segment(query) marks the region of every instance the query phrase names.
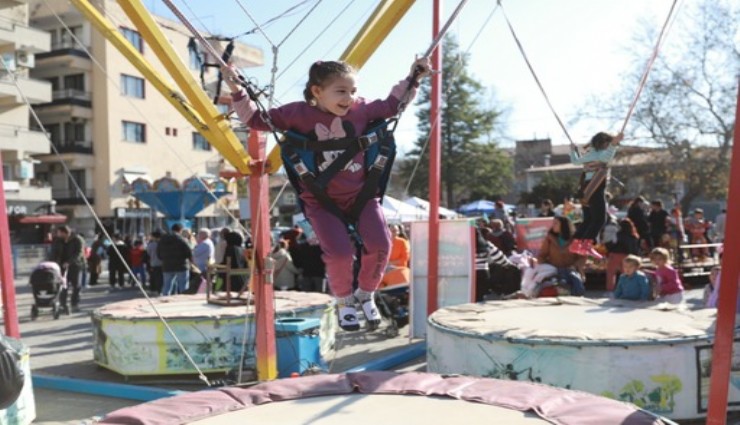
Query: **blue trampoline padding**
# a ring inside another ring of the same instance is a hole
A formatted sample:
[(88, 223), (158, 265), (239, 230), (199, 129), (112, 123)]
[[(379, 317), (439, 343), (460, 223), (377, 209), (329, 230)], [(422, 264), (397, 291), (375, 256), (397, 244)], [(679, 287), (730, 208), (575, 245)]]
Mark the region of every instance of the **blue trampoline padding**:
[(38, 375), (32, 375), (32, 381), (34, 388), (41, 388), (97, 395), (101, 396), (142, 401), (150, 401), (186, 393), (186, 391), (168, 390), (160, 388), (131, 385), (62, 377)]

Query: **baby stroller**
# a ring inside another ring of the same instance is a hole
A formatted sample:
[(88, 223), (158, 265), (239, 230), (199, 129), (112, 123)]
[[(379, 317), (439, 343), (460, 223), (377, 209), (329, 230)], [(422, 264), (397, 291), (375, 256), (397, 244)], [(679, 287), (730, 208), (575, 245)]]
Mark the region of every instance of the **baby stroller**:
[(68, 307), (60, 302), (61, 298), (67, 299), (64, 296), (67, 289), (66, 278), (62, 274), (59, 265), (54, 262), (46, 261), (40, 263), (32, 272), (29, 279), (34, 298), (34, 304), (31, 308), (31, 319), (34, 320), (39, 316), (39, 308), (51, 308), (54, 319), (58, 319), (61, 313), (69, 314)]
[(386, 287), (379, 289), (375, 294), (375, 299), (379, 312), (382, 317), (390, 322), (389, 326), (385, 330), (386, 335), (393, 338), (399, 334), (399, 329), (408, 324), (409, 322), (408, 297), (409, 293), (409, 284), (405, 283)]

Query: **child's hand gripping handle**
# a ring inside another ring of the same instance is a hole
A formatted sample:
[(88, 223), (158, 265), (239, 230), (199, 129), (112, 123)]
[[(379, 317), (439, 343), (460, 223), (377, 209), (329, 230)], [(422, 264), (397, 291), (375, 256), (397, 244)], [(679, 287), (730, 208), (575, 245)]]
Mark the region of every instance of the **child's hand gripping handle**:
[(221, 68), (222, 74), (226, 83), (229, 87), (232, 93), (237, 93), (243, 88), (245, 89), (247, 94), (251, 100), (257, 100), (257, 95), (249, 83), (238, 71), (232, 64)]
[(409, 80), (414, 86), (418, 86), (421, 79), (431, 73), (431, 63), (429, 57), (425, 56), (415, 60), (411, 68), (411, 72), (409, 76)]

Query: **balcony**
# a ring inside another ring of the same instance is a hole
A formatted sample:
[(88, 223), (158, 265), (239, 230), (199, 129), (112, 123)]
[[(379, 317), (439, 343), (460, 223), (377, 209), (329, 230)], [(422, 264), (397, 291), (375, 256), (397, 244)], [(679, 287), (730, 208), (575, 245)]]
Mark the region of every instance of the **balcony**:
[(51, 114), (58, 117), (76, 117), (84, 119), (88, 119), (92, 118), (92, 110), (91, 93), (82, 90), (74, 89), (64, 89), (54, 91), (49, 102), (43, 103), (36, 106), (38, 113), (42, 116), (42, 120), (49, 119)]
[[(52, 189), (52, 197), (57, 203), (57, 205), (84, 205), (85, 203), (82, 196), (76, 189)], [(83, 189), (84, 196), (91, 204), (94, 203), (94, 189)]]
[(67, 153), (88, 154), (93, 155), (93, 148), (92, 141), (65, 141), (61, 143), (55, 143), (57, 151), (61, 154)]
[(0, 10), (6, 8), (13, 7), (25, 4), (29, 4), (29, 0), (0, 0)]
[(12, 50), (22, 50), (31, 53), (37, 53), (48, 52), (51, 46), (50, 41), (50, 33), (29, 27), (20, 23), (11, 23), (3, 22), (0, 26), (0, 46), (4, 47), (8, 45), (12, 46)]
[(7, 201), (34, 201), (47, 202), (52, 199), (52, 191), (50, 186), (35, 185), (12, 181), (6, 181), (4, 185), (5, 191), (5, 196)]
[(93, 64), (85, 49), (89, 50), (89, 46), (82, 47), (74, 41), (69, 40), (65, 40), (51, 44), (51, 51), (35, 55), (35, 66), (32, 72), (32, 77), (45, 79), (58, 76), (61, 69), (67, 69), (71, 71), (84, 72), (92, 71)]
[(48, 140), (43, 132), (32, 130), (27, 128), (4, 124), (0, 124), (0, 150), (20, 150), (32, 155), (49, 153), (50, 149)]
[(14, 107), (25, 104), (23, 97), (19, 92), (18, 86), (30, 103), (43, 103), (51, 101), (51, 85), (49, 82), (25, 78), (17, 75), (15, 76), (16, 82), (13, 81), (13, 77), (5, 73), (0, 73), (0, 108)]

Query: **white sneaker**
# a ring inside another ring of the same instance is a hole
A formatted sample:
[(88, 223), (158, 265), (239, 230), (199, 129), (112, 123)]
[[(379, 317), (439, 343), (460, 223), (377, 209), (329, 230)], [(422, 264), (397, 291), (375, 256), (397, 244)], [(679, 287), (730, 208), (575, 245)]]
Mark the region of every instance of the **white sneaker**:
[(376, 328), (381, 322), (381, 316), (375, 303), (374, 298), (370, 298), (362, 303), (362, 307), (364, 315), (369, 327)]
[(339, 325), (343, 330), (348, 331), (358, 331), (360, 327), (358, 316), (358, 313), (354, 305), (338, 305), (338, 313)]

